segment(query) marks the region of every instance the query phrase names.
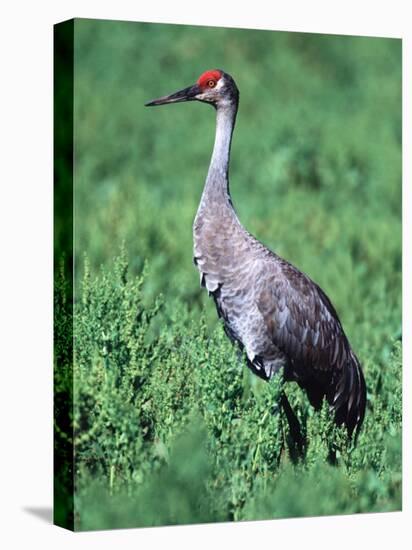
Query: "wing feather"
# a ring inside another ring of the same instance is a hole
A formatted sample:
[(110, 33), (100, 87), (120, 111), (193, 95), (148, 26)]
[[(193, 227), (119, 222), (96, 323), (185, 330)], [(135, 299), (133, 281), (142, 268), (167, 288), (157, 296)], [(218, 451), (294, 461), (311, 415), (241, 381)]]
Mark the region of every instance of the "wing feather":
[(366, 388), (360, 364), (352, 350), (343, 329), (336, 310), (327, 296), (317, 284), (286, 261), (277, 259), (277, 270), (272, 270), (271, 275), (264, 277), (264, 291), (258, 295), (258, 306), (270, 331), (273, 344), (286, 355), (301, 386), (306, 388), (309, 396), (311, 391), (318, 396), (320, 387), (335, 412), (335, 417), (338, 423), (345, 423), (350, 433), (363, 422), (366, 400)]

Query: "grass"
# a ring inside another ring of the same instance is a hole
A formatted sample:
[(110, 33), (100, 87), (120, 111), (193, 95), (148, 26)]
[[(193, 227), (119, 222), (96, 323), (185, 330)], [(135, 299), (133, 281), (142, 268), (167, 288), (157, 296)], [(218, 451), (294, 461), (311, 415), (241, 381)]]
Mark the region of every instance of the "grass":
[[(64, 339), (70, 317), (64, 275), (56, 277), (56, 311), (62, 312), (56, 357), (57, 403), (57, 444), (74, 437), (75, 528), (79, 530), (395, 510), (401, 509), (401, 48), (399, 40), (79, 20), (75, 24), (75, 238), (74, 365)], [(195, 103), (145, 110), (143, 102), (191, 84), (203, 70), (218, 66), (234, 76), (242, 94), (232, 153), (231, 190), (240, 219), (254, 235), (311, 276), (330, 296), (364, 368), (368, 390), (367, 416), (356, 447), (332, 424), (326, 407), (316, 415), (302, 392), (294, 383), (285, 388), (308, 438), (304, 459), (296, 458), (284, 416), (277, 407), (281, 379), (266, 384), (252, 375), (226, 338), (192, 264), (191, 226), (200, 196), (213, 141), (214, 115), (209, 107)], [(72, 390), (75, 403), (70, 427), (64, 417), (64, 401)], [(62, 470), (61, 476), (71, 476), (71, 470)]]

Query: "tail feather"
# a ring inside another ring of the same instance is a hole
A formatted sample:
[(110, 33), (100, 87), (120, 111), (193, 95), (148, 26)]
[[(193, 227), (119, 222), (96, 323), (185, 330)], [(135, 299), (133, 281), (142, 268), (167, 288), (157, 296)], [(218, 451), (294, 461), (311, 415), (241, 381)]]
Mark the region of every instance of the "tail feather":
[(343, 366), (339, 380), (328, 396), (328, 400), (335, 413), (335, 420), (338, 425), (344, 424), (347, 428), (349, 435), (352, 435), (355, 429), (359, 431), (364, 419), (366, 404), (366, 385), (359, 361), (351, 349), (348, 355), (348, 360)]
[(366, 386), (360, 363), (356, 356), (349, 347), (345, 357), (345, 361), (341, 363), (341, 368), (336, 370), (332, 373), (319, 373), (309, 376), (302, 380), (298, 381), (299, 385), (306, 391), (310, 402), (315, 409), (319, 410), (325, 397), (334, 413), (335, 417), (334, 419), (337, 425), (345, 425), (351, 437), (356, 428), (357, 434), (364, 420), (366, 401)]

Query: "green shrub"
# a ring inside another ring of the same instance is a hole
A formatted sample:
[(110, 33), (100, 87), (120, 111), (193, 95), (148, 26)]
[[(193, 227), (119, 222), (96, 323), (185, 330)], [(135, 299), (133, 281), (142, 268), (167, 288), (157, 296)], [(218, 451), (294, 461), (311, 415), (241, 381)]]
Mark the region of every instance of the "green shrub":
[[(400, 343), (396, 341), (383, 373), (374, 362), (367, 365), (368, 407), (365, 423), (356, 445), (348, 439), (343, 429), (334, 428), (326, 403), (320, 413), (315, 413), (301, 390), (294, 384), (283, 385), (281, 375), (267, 384), (254, 376), (244, 365), (244, 357), (228, 340), (221, 326), (209, 328), (202, 316), (191, 315), (184, 306), (170, 308), (160, 300), (145, 306), (142, 298), (146, 274), (130, 278), (124, 250), (115, 261), (112, 270), (102, 270), (98, 276), (91, 276), (86, 259), (81, 295), (74, 305), (74, 444), (76, 529), (87, 529), (267, 518), (399, 509), (401, 501), (401, 466), (400, 455), (401, 411)], [(297, 458), (290, 444), (289, 426), (279, 403), (284, 388), (307, 437), (304, 455)], [(56, 371), (57, 381), (63, 381), (67, 375), (64, 361)], [(60, 285), (55, 297), (60, 303), (64, 286)]]

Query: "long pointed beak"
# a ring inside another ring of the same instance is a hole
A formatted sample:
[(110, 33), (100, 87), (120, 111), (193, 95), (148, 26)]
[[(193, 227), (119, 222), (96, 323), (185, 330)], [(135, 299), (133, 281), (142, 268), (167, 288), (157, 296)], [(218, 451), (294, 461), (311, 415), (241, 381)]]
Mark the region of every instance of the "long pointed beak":
[(200, 87), (196, 84), (186, 88), (172, 94), (155, 99), (146, 103), (145, 106), (154, 106), (180, 102), (189, 101), (195, 100), (197, 95), (201, 92)]

